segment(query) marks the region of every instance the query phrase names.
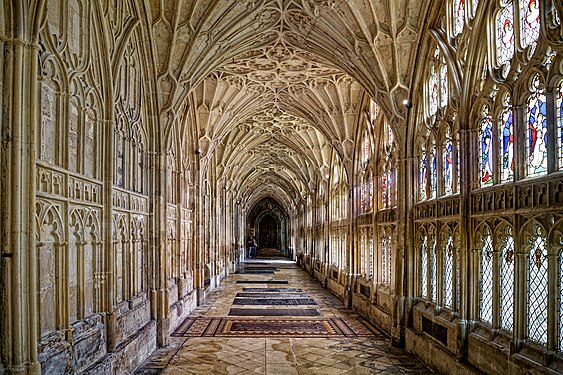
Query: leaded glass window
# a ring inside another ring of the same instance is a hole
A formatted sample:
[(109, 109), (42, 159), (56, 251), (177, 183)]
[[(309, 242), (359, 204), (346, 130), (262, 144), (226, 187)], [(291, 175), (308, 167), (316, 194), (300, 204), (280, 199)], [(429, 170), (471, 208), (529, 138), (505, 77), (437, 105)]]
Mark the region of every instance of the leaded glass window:
[(430, 198), (434, 198), (436, 197), (437, 177), (437, 153), (435, 141), (433, 139), (432, 144), (432, 146), (430, 156), (430, 163), (431, 161), (430, 168)]
[(540, 81), (539, 74), (536, 74), (532, 80), (531, 93), (527, 101), (527, 140), (526, 144), (527, 152), (527, 168), (528, 176), (535, 176), (543, 174), (547, 172), (547, 140), (546, 99), (543, 89), (540, 88)]
[(529, 256), (528, 289), (528, 299), (527, 303), (528, 311), (528, 337), (532, 340), (544, 346), (547, 344), (548, 328), (548, 266), (546, 240), (542, 229), (539, 225), (535, 225), (534, 231), (529, 240), (530, 250)]
[(436, 303), (437, 291), (437, 283), (436, 276), (437, 278), (436, 259), (436, 245), (437, 247), (435, 235), (433, 235), (431, 239), (430, 247), (431, 245), (430, 254), (430, 275), (431, 297), (431, 301)]
[(383, 283), (387, 283), (387, 274), (386, 269), (387, 265), (386, 261), (387, 255), (387, 239), (386, 234), (384, 229), (383, 232), (381, 240), (381, 246), (382, 252), (381, 250), (382, 260), (381, 258), (382, 264), (382, 281)]
[(479, 1), (480, 0), (472, 0), (472, 15), (475, 16)]
[(480, 176), (481, 186), (488, 186), (493, 184), (493, 141), (492, 143), (493, 137), (492, 128), (493, 130), (492, 120), (490, 115), (488, 106), (485, 106), (482, 114), (483, 118), (481, 121), (479, 137), (480, 143)]
[(428, 276), (427, 278), (428, 264), (427, 252), (428, 242), (427, 235), (423, 234), (421, 237), (421, 243), (420, 247), (421, 253), (421, 296), (427, 299), (428, 283)]
[(497, 39), (496, 50), (497, 64), (502, 65), (510, 61), (514, 54), (514, 12), (512, 0), (501, 0), (501, 8), (498, 14), (496, 22), (496, 41)]
[(513, 331), (513, 317), (514, 295), (514, 266), (515, 262), (514, 241), (511, 228), (506, 226), (506, 230), (502, 234), (500, 239), (502, 248), (501, 247), (500, 272), (501, 295), (500, 302), (500, 314), (501, 328), (507, 331)]
[(460, 191), (459, 185), (460, 187), (460, 143), (459, 134), (456, 134), (455, 140), (456, 138), (455, 160), (456, 178), (456, 182), (455, 184), (456, 188), (456, 192)]
[(368, 233), (368, 237), (367, 242), (368, 240), (369, 260), (368, 277), (371, 278), (373, 277), (374, 263), (374, 248), (373, 233), (373, 229), (369, 227)]
[(363, 228), (360, 231), (360, 267), (363, 273), (365, 272), (366, 258), (366, 253), (367, 241), (366, 230), (367, 229)]
[[(512, 181), (514, 176), (514, 127), (512, 110), (506, 105), (501, 114), (500, 131), (500, 157), (501, 161), (500, 166), (501, 178), (501, 182)], [(507, 105), (510, 101), (510, 97), (508, 94), (504, 100)]]
[(421, 147), (420, 163), (419, 180), (419, 197), (421, 201), (427, 199), (427, 157), (426, 149), (423, 144)]
[(444, 143), (443, 148), (443, 157), (444, 179), (444, 186), (445, 194), (449, 195), (453, 193), (453, 146), (451, 137), (449, 129), (448, 129)]
[(480, 311), (480, 319), (485, 322), (492, 323), (492, 312), (493, 290), (493, 244), (491, 234), (489, 228), (485, 227), (482, 234), (481, 251), (481, 280)]
[(453, 240), (451, 234), (449, 234), (446, 239), (446, 245), (444, 251), (444, 303), (446, 307), (453, 307), (453, 263), (454, 253)]
[(535, 44), (539, 36), (540, 32), (540, 19), (539, 0), (521, 0), (521, 12), (520, 16), (521, 22), (521, 40), (522, 46), (526, 47)]
[[(563, 352), (563, 249), (559, 254), (559, 350)], [(563, 236), (559, 237), (560, 245), (563, 245)]]
[(556, 101), (556, 111), (557, 119), (556, 123), (557, 133), (557, 137), (558, 141), (557, 142), (559, 162), (559, 168), (563, 170), (563, 81), (561, 81), (558, 89)]
[(432, 116), (437, 113), (438, 105), (439, 88), (438, 85), (438, 75), (436, 71), (436, 68), (433, 64), (430, 68), (429, 89), (429, 115)]
[(442, 59), (440, 67), (440, 108), (441, 108), (445, 107), (448, 103), (448, 72), (447, 67), (442, 57)]
[(387, 283), (391, 285), (392, 279), (392, 269), (393, 261), (392, 263), (393, 249), (393, 243), (392, 230), (390, 229), (388, 230), (387, 245)]
[(454, 37), (462, 33), (464, 27), (465, 15), (465, 0), (453, 0), (453, 13), (454, 11), (453, 20), (454, 18), (453, 25), (453, 31)]

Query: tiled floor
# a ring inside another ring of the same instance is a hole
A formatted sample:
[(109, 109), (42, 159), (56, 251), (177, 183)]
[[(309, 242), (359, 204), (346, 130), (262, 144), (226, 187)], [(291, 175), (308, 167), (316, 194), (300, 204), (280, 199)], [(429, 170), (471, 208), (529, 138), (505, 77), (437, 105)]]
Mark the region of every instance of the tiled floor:
[[(373, 336), (344, 337), (344, 335), (313, 337), (284, 335), (280, 336), (256, 335), (259, 337), (171, 337), (171, 346), (156, 351), (135, 374), (279, 374), (284, 375), (303, 374), (432, 374), (430, 370), (413, 356), (401, 349), (390, 347), (387, 337), (370, 327), (374, 332)], [(279, 260), (269, 260), (251, 259), (252, 267), (259, 267), (262, 261), (264, 266), (277, 266), (276, 274), (233, 274), (223, 281), (221, 287), (211, 293), (205, 304), (194, 311), (189, 317), (227, 317), (237, 293), (242, 292), (244, 288), (300, 288), (315, 301), (317, 305), (294, 306), (282, 305), (238, 305), (234, 307), (262, 309), (285, 309), (292, 308), (305, 309), (318, 308), (321, 316), (313, 317), (295, 317), (299, 319), (340, 318), (346, 320), (361, 319), (356, 313), (343, 307), (341, 301), (324, 289), (314, 280), (291, 262)], [(288, 285), (272, 284), (268, 286), (268, 280), (289, 280)], [(264, 284), (243, 284), (235, 281), (264, 281)], [(267, 319), (262, 317), (245, 316), (244, 319)]]

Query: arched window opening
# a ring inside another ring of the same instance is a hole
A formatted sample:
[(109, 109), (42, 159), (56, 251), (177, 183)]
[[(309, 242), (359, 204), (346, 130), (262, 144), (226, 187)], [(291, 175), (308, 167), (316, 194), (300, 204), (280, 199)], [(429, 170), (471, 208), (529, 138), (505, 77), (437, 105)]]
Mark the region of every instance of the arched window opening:
[(528, 97), (527, 104), (527, 113), (526, 117), (527, 131), (527, 140), (526, 144), (527, 154), (527, 172), (528, 176), (537, 176), (547, 173), (547, 145), (548, 137), (546, 115), (546, 97), (544, 93), (544, 89), (540, 87), (540, 78), (538, 73), (533, 77), (530, 90), (532, 94)]
[(514, 242), (511, 228), (507, 226), (505, 230), (500, 237), (501, 246), (500, 273), (501, 294), (500, 303), (500, 314), (501, 328), (509, 332), (513, 330), (513, 319), (514, 297), (514, 265), (515, 261)]
[(540, 0), (522, 0), (521, 3), (520, 15), (521, 25), (521, 42), (523, 47), (534, 46), (539, 37), (540, 31), (540, 13), (539, 4)]
[(453, 275), (454, 253), (453, 239), (451, 233), (448, 233), (445, 239), (444, 258), (443, 276), (444, 282), (444, 304), (446, 307), (453, 308)]
[(480, 128), (479, 136), (480, 144), (480, 182), (482, 187), (488, 186), (493, 184), (493, 170), (494, 172), (493, 163), (493, 131), (492, 120), (490, 115), (488, 106), (484, 106)]
[(421, 284), (421, 297), (427, 298), (428, 294), (428, 237), (425, 233), (421, 235), (420, 240), (421, 269), (420, 278)]
[(419, 200), (423, 200), (427, 199), (427, 157), (426, 148), (423, 143), (420, 148), (420, 152), (419, 179)]
[(444, 180), (444, 191), (445, 195), (451, 195), (453, 192), (453, 145), (451, 136), (449, 128), (448, 128), (445, 139), (443, 145), (443, 158)]
[(506, 94), (504, 100), (504, 104), (502, 112), (500, 116), (500, 162), (500, 166), (501, 182), (505, 182), (512, 181), (514, 177), (514, 126), (512, 109), (509, 106), (511, 98), (509, 94)]
[(497, 16), (496, 27), (496, 63), (500, 66), (510, 62), (514, 54), (515, 47), (514, 46), (514, 12), (512, 0), (501, 0), (500, 6), (500, 10)]
[(480, 289), (481, 293), (480, 298), (480, 319), (485, 322), (492, 323), (493, 280), (493, 243), (490, 231), (488, 227), (485, 227), (482, 233), (481, 246), (481, 263), (480, 267), (481, 273), (481, 282)]
[(527, 297), (528, 335), (529, 339), (543, 346), (547, 345), (548, 331), (548, 265), (546, 239), (542, 229), (539, 225), (535, 225), (532, 235), (529, 238), (528, 245), (530, 246), (528, 270), (528, 293)]

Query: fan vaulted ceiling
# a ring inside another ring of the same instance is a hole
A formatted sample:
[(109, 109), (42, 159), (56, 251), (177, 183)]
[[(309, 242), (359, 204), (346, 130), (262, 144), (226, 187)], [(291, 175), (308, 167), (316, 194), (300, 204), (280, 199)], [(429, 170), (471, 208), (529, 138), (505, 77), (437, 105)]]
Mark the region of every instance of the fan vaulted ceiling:
[(404, 123), (406, 112), (400, 101), (406, 98), (411, 84), (413, 62), (423, 10), (420, 1), (364, 0), (163, 0), (152, 2), (151, 8), (154, 42), (161, 107), (167, 109), (188, 108), (197, 130), (198, 146), (207, 165), (214, 164), (215, 178), (250, 204), (263, 196), (271, 196), (288, 205), (314, 188), (319, 180), (326, 177), (334, 152), (349, 170), (352, 162), (357, 123), (362, 116), (361, 103), (366, 94), (375, 99), (391, 121)]

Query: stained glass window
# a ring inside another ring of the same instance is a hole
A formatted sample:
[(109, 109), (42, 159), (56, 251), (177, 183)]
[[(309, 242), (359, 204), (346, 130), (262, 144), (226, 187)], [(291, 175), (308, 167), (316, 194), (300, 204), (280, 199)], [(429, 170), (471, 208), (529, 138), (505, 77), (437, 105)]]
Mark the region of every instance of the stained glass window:
[(368, 277), (371, 278), (373, 277), (374, 263), (374, 248), (373, 233), (373, 229), (369, 227), (368, 234), (368, 242), (369, 258), (369, 262)]
[(421, 235), (421, 296), (427, 299), (428, 284), (428, 280), (427, 273), (428, 269), (427, 248), (427, 235)]
[(432, 116), (437, 112), (438, 106), (439, 87), (438, 86), (438, 76), (436, 70), (436, 68), (433, 64), (430, 68), (429, 91), (429, 115)]
[(437, 158), (436, 145), (434, 140), (432, 144), (430, 159), (431, 164), (430, 167), (430, 195), (431, 199), (436, 197), (437, 175)]
[(360, 267), (362, 271), (362, 273), (365, 272), (366, 258), (366, 248), (367, 242), (366, 229), (362, 228), (360, 232)]
[(449, 234), (446, 239), (446, 245), (444, 251), (444, 303), (446, 307), (453, 307), (453, 260), (454, 256), (453, 241), (451, 234)]
[[(563, 352), (563, 251), (560, 251), (559, 256), (559, 285), (560, 283), (559, 290), (560, 295), (559, 298), (559, 350)], [(560, 236), (560, 245), (563, 245), (563, 236)]]
[(527, 101), (527, 140), (526, 144), (527, 152), (527, 171), (529, 176), (536, 176), (547, 172), (547, 137), (546, 104), (546, 98), (543, 89), (540, 89), (540, 83), (539, 74), (536, 74), (532, 81), (531, 94)]
[(535, 44), (539, 36), (540, 30), (540, 19), (539, 0), (521, 0), (521, 41), (523, 46), (526, 47)]
[(488, 186), (493, 184), (493, 155), (492, 151), (493, 147), (492, 138), (493, 140), (492, 128), (492, 120), (489, 113), (489, 109), (486, 105), (483, 111), (483, 118), (481, 122), (479, 138), (480, 142), (480, 151), (481, 186)]
[(556, 109), (557, 119), (556, 123), (557, 131), (557, 136), (558, 140), (557, 142), (559, 162), (559, 168), (563, 170), (563, 81), (559, 84), (559, 88), (557, 93), (556, 104)]
[(476, 11), (478, 6), (479, 0), (472, 0), (472, 7), (473, 17), (476, 13)]
[(548, 328), (548, 266), (546, 240), (541, 227), (536, 225), (533, 233), (529, 240), (529, 244), (531, 248), (529, 255), (528, 290), (528, 300), (527, 304), (528, 310), (528, 337), (532, 340), (544, 346), (547, 344)]
[(446, 106), (448, 102), (448, 74), (447, 67), (444, 61), (442, 61), (440, 68), (440, 107), (442, 108)]
[(486, 226), (482, 233), (481, 254), (481, 279), (480, 312), (480, 320), (491, 323), (492, 319), (493, 284), (493, 266), (492, 262), (493, 246), (491, 234), (489, 229)]
[[(500, 131), (500, 155), (501, 161), (500, 166), (501, 178), (501, 182), (513, 181), (514, 171), (514, 137), (513, 116), (511, 108), (506, 108), (501, 114)], [(510, 96), (507, 95), (507, 102), (510, 102)]]
[(454, 36), (460, 35), (463, 30), (465, 18), (465, 1), (463, 0), (455, 0), (453, 1), (454, 21), (454, 28), (453, 26)]
[(374, 189), (373, 177), (371, 173), (371, 171), (369, 174), (369, 178), (367, 182), (368, 186), (368, 211), (372, 211), (373, 207)]
[(387, 257), (387, 239), (385, 231), (383, 231), (383, 234), (381, 240), (381, 244), (382, 252), (381, 250), (382, 260), (381, 258), (382, 264), (382, 281), (383, 283), (387, 283), (387, 274), (386, 269), (387, 265), (386, 261)]
[(503, 0), (501, 3), (501, 9), (497, 17), (496, 28), (497, 33), (496, 37), (497, 43), (496, 47), (497, 62), (499, 65), (503, 65), (511, 60), (514, 53), (514, 13), (512, 0)]
[(444, 143), (443, 148), (443, 157), (444, 179), (444, 184), (445, 194), (449, 195), (453, 193), (453, 146), (451, 137), (449, 129), (448, 129)]
[(437, 291), (436, 274), (437, 274), (436, 269), (436, 239), (434, 234), (431, 239), (430, 260), (430, 275), (431, 297), (431, 301), (436, 302)]
[(424, 145), (421, 146), (420, 167), (420, 173), (419, 177), (420, 181), (419, 188), (419, 194), (420, 200), (424, 200), (427, 199), (427, 158), (426, 149)]
[(382, 206), (383, 208), (387, 207), (388, 203), (387, 199), (388, 197), (388, 184), (387, 175), (384, 171), (381, 177), (381, 187), (380, 185), (381, 193), (381, 200)]
[(391, 285), (392, 279), (392, 269), (393, 261), (392, 263), (393, 249), (393, 243), (392, 232), (390, 228), (388, 231), (387, 253), (387, 283)]
[(459, 185), (460, 187), (460, 156), (459, 158), (460, 152), (459, 153), (460, 147), (460, 145), (459, 134), (456, 134), (456, 143), (455, 156), (455, 160), (456, 178), (456, 182), (455, 184), (456, 188), (456, 192), (460, 191)]
[(500, 312), (501, 328), (507, 331), (512, 331), (513, 327), (514, 286), (514, 265), (515, 261), (514, 242), (512, 235), (512, 231), (510, 227), (506, 227), (506, 229), (500, 238), (502, 247), (500, 257), (501, 255), (500, 263), (501, 287)]

